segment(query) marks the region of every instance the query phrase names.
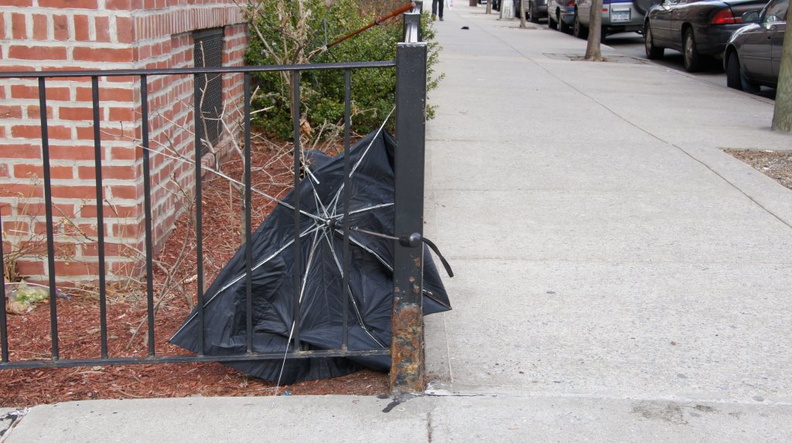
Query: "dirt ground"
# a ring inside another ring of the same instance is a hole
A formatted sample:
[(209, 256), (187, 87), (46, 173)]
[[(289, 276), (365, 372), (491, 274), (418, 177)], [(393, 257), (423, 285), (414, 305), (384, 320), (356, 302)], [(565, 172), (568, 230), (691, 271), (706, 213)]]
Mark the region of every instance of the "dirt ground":
[[(320, 395), (329, 394), (380, 395), (388, 392), (388, 374), (365, 370), (335, 379), (304, 382), (288, 386), (282, 386), (250, 377), (218, 363), (193, 363), (3, 370), (4, 381), (0, 386), (0, 407), (21, 407), (67, 401), (93, 399), (212, 396)], [(167, 342), (191, 311), (197, 293), (195, 269), (195, 232), (191, 215), (181, 218), (155, 263), (154, 289), (155, 317), (155, 347), (157, 355), (187, 355), (186, 351)], [(227, 180), (209, 173), (205, 178), (203, 189), (203, 221), (206, 286), (210, 285), (215, 276), (241, 245), (240, 192)], [(110, 357), (133, 357), (148, 354), (146, 287), (136, 281), (112, 284), (107, 292), (107, 352)], [(57, 299), (59, 356), (61, 360), (96, 358), (101, 356), (99, 296), (94, 288), (58, 288), (70, 297)], [(27, 313), (8, 316), (9, 355), (11, 361), (51, 359), (50, 305), (45, 299)], [(293, 156), (285, 144), (276, 145), (262, 140), (255, 145), (253, 164), (254, 188), (275, 196), (282, 196), (291, 188)], [(256, 194), (254, 198), (253, 230), (272, 209), (271, 200)], [(222, 173), (237, 179), (242, 176), (242, 161), (233, 157), (222, 163)]]
[[(21, 407), (74, 400), (167, 397), (214, 396), (318, 395), (331, 394), (378, 395), (388, 393), (388, 375), (367, 370), (334, 379), (312, 381), (283, 386), (250, 377), (218, 363), (173, 364), (77, 367), (53, 369), (20, 369), (3, 371), (4, 383), (0, 384), (0, 407)], [(159, 258), (155, 277), (156, 297), (155, 345), (158, 355), (179, 355), (187, 352), (168, 343), (168, 339), (190, 312), (195, 291), (195, 270), (194, 246), (182, 240), (195, 235), (189, 216), (181, 219)], [(236, 250), (239, 244), (239, 226), (229, 222), (229, 215), (240, 208), (238, 194), (226, 180), (207, 178), (204, 190), (204, 223), (207, 284)], [(59, 350), (61, 359), (95, 358), (101, 355), (97, 293), (87, 288), (64, 289), (72, 298), (58, 300)], [(144, 290), (140, 285), (112, 286), (108, 294), (108, 354), (112, 357), (146, 355), (148, 342)], [(51, 355), (49, 308), (46, 300), (27, 314), (8, 316), (10, 360), (48, 359)], [(286, 151), (271, 144), (257, 144), (254, 176), (261, 180), (254, 186), (280, 196), (289, 189), (291, 157)], [(792, 151), (730, 150), (730, 154), (792, 189)], [(258, 224), (272, 208), (268, 200), (257, 196), (255, 203), (254, 226)], [(223, 172), (233, 177), (241, 177), (241, 161), (233, 159), (223, 164)]]
[(787, 188), (792, 189), (792, 151), (749, 150), (726, 150), (726, 152), (738, 159), (752, 166), (757, 170), (774, 179)]

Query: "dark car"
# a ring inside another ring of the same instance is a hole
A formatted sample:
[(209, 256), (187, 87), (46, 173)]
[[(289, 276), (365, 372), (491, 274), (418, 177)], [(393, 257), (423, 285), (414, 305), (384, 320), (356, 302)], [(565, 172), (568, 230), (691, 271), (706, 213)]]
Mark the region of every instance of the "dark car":
[(721, 57), (727, 42), (733, 32), (744, 25), (742, 19), (743, 13), (753, 10), (758, 11), (766, 4), (767, 0), (664, 0), (661, 4), (655, 5), (647, 12), (644, 27), (644, 35), (646, 56), (650, 59), (658, 59), (663, 57), (664, 49), (669, 48), (682, 52), (685, 69), (689, 72), (701, 70), (707, 56)]
[(727, 77), (727, 85), (735, 89), (758, 93), (759, 86), (776, 87), (778, 82), (789, 0), (771, 0), (760, 13), (750, 12), (743, 15), (743, 22), (753, 22), (741, 28), (734, 33), (728, 42), (724, 54), (724, 67)]

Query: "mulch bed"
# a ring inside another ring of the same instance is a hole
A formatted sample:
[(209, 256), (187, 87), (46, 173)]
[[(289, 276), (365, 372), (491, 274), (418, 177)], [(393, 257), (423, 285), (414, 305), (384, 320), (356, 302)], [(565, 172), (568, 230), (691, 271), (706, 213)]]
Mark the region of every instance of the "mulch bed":
[[(3, 370), (4, 383), (0, 384), (0, 407), (22, 407), (73, 400), (205, 396), (317, 395), (331, 394), (376, 395), (388, 393), (388, 374), (366, 370), (334, 379), (303, 382), (288, 386), (277, 386), (273, 383), (250, 377), (218, 363), (188, 363)], [(186, 351), (167, 342), (191, 311), (197, 292), (195, 275), (196, 261), (194, 250), (194, 229), (190, 214), (184, 214), (157, 259), (155, 274), (155, 345), (157, 355), (187, 355)], [(222, 177), (205, 177), (203, 191), (203, 220), (206, 287), (241, 245), (242, 227), (240, 193)], [(145, 287), (138, 283), (123, 282), (109, 286), (107, 295), (108, 353), (110, 357), (137, 357), (148, 353)], [(99, 296), (94, 288), (60, 288), (72, 298), (57, 300), (59, 359), (100, 358)], [(50, 304), (45, 300), (25, 314), (8, 316), (9, 353), (11, 361), (51, 359)], [(254, 147), (254, 187), (275, 196), (282, 196), (290, 189), (293, 179), (291, 171), (293, 159), (288, 148), (261, 140)], [(254, 229), (272, 209), (273, 202), (257, 194), (254, 198)], [(242, 175), (242, 162), (237, 156), (222, 163), (222, 172), (237, 179)]]

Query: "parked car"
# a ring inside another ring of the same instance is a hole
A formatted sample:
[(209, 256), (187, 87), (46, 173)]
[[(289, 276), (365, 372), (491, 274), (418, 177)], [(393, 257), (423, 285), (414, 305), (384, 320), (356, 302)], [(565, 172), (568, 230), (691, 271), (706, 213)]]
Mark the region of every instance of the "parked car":
[[(603, 0), (602, 19), (602, 36), (620, 32), (641, 32), (643, 28), (645, 12), (652, 6), (652, 0)], [(591, 0), (577, 0), (573, 20), (573, 34), (580, 38), (587, 38), (590, 25)]]
[(727, 42), (724, 54), (724, 67), (727, 77), (727, 83), (729, 87), (750, 92), (758, 92), (760, 85), (775, 88), (778, 82), (789, 0), (771, 0), (760, 13), (751, 11), (746, 13), (742, 16), (744, 23), (752, 23), (737, 30)]
[(665, 0), (660, 4), (654, 6), (647, 12), (644, 27), (645, 53), (648, 59), (662, 59), (665, 47), (683, 52), (684, 67), (689, 73), (700, 70), (708, 56), (721, 57), (727, 42), (732, 33), (744, 25), (742, 19), (743, 13), (752, 10), (759, 11), (768, 0)]
[[(526, 18), (533, 23), (538, 23), (540, 19), (548, 17), (548, 7), (547, 0), (525, 0)], [(514, 0), (514, 9), (516, 17), (521, 17), (520, 0)]]
[(574, 22), (575, 8), (575, 0), (548, 0), (548, 27), (551, 29), (557, 29), (563, 32), (569, 32), (572, 28)]

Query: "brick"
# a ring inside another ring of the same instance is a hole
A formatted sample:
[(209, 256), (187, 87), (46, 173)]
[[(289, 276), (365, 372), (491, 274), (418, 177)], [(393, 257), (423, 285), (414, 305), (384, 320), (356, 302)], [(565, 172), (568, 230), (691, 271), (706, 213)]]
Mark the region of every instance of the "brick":
[(110, 10), (121, 10), (128, 11), (132, 10), (133, 6), (132, 4), (133, 2), (132, 0), (106, 0), (105, 5), (105, 9)]
[[(112, 147), (110, 157), (113, 160), (138, 160), (138, 149), (134, 147)], [(142, 152), (141, 150), (140, 156), (142, 156)]]
[(15, 182), (10, 184), (4, 184), (1, 195), (18, 197), (26, 199), (34, 199), (43, 198), (43, 188), (37, 185), (33, 185), (28, 182), (22, 183)]
[[(132, 252), (126, 244), (107, 242), (104, 245), (104, 252), (106, 257), (125, 257), (131, 254)], [(81, 256), (88, 257), (98, 257), (99, 253), (98, 244), (83, 244), (81, 248)]]
[[(134, 102), (136, 98), (135, 92), (131, 89), (116, 88), (108, 87), (102, 87), (100, 84), (99, 93), (99, 100), (102, 102), (108, 101), (123, 102)], [(92, 88), (86, 88), (78, 87), (76, 90), (76, 101), (81, 102), (90, 102), (92, 99)]]
[[(102, 170), (103, 179), (122, 180), (134, 180), (138, 177), (137, 168), (133, 166), (109, 166), (103, 165)], [(84, 180), (95, 180), (95, 168), (92, 166), (85, 166), (83, 167), (78, 167), (78, 178)]]
[(117, 199), (121, 199), (136, 200), (140, 195), (137, 185), (113, 185), (112, 188), (112, 194), (113, 198)]
[[(26, 178), (35, 177), (42, 178), (44, 177), (43, 166), (39, 165), (29, 165), (17, 164), (14, 168), (14, 175), (18, 178)], [(50, 169), (51, 179), (73, 179), (73, 168), (69, 166), (51, 166)]]
[(9, 59), (34, 60), (65, 60), (67, 57), (67, 51), (66, 47), (52, 46), (32, 46), (14, 45), (9, 48), (8, 54)]
[(55, 264), (55, 275), (66, 278), (83, 277), (89, 277), (98, 275), (98, 263), (87, 263), (74, 260), (68, 261), (58, 260)]
[[(127, 206), (114, 204), (112, 209), (104, 207), (104, 215), (106, 218), (111, 214), (114, 218), (129, 219), (137, 218), (142, 212), (142, 206), (139, 207), (135, 206)], [(97, 208), (95, 204), (86, 204), (81, 207), (80, 217), (85, 218), (93, 218), (97, 217)]]
[[(13, 72), (24, 71), (22, 72), (31, 71), (35, 71), (35, 67), (31, 66), (29, 65), (8, 65), (0, 66), (0, 72)], [(0, 98), (5, 98), (3, 90), (0, 94)], [(0, 48), (0, 52), (2, 52), (2, 48)]]
[[(38, 86), (16, 85), (11, 85), (11, 98), (16, 99), (39, 99), (39, 90)], [(64, 87), (46, 87), (48, 100), (62, 101), (70, 101), (71, 99), (69, 89)]]
[[(102, 141), (131, 141), (135, 136), (135, 132), (133, 128), (123, 129), (111, 128), (103, 127), (100, 136)], [(94, 140), (94, 132), (93, 127), (78, 127), (76, 130), (78, 139), (83, 140)]]
[(18, 119), (22, 117), (22, 106), (8, 106), (0, 105), (0, 119)]
[(28, 260), (26, 259), (21, 259), (16, 262), (16, 270), (18, 274), (28, 276), (39, 276), (43, 275), (46, 263), (39, 259)]
[(109, 62), (112, 63), (128, 63), (133, 61), (133, 52), (131, 48), (105, 48), (83, 47), (75, 47), (73, 51), (73, 57), (75, 61)]
[(41, 150), (39, 146), (35, 146), (31, 144), (0, 144), (0, 158), (7, 159), (26, 159), (41, 160)]
[(111, 121), (135, 121), (137, 115), (134, 108), (125, 107), (127, 108), (111, 107), (109, 110), (109, 114), (108, 119)]
[(111, 42), (110, 33), (110, 21), (109, 17), (105, 16), (98, 16), (94, 18), (96, 34), (96, 38), (95, 41), (100, 42)]
[(94, 120), (93, 119), (93, 109), (88, 107), (70, 107), (62, 106), (58, 108), (58, 118), (62, 120), (90, 121)]
[(47, 16), (43, 14), (35, 14), (32, 16), (33, 20), (33, 40), (44, 41), (48, 40), (48, 29)]
[(55, 8), (64, 9), (68, 8), (81, 9), (98, 9), (98, 5), (96, 0), (38, 0), (39, 6), (45, 8)]
[[(37, 119), (37, 120), (41, 118), (41, 110), (40, 106), (36, 105), (32, 105), (27, 107), (27, 117), (33, 119)], [(54, 110), (52, 106), (47, 106), (47, 117), (50, 121), (54, 115)]]
[(69, 30), (69, 21), (68, 16), (64, 15), (53, 15), (53, 25), (54, 39), (58, 41), (66, 41), (70, 39)]
[(63, 198), (86, 199), (94, 198), (96, 194), (96, 190), (94, 186), (88, 186), (75, 185), (71, 186), (52, 186), (52, 194), (53, 198)]
[(90, 36), (89, 31), (91, 24), (91, 18), (87, 16), (83, 15), (74, 15), (73, 20), (74, 20), (75, 38), (76, 41), (90, 41)]
[(11, 13), (11, 34), (13, 39), (23, 40), (28, 38), (27, 31), (26, 19), (26, 15), (21, 13)]
[(53, 160), (94, 161), (94, 148), (92, 145), (80, 146), (68, 146), (54, 145), (50, 147), (50, 158)]
[(0, 165), (0, 178), (9, 178), (9, 174), (8, 165), (4, 163), (3, 163), (1, 164)]
[(3, 0), (3, 6), (12, 7), (29, 7), (33, 6), (32, 1), (33, 0)]
[[(39, 139), (42, 135), (42, 130), (40, 126), (26, 125), (16, 125), (12, 127), (11, 132), (12, 137), (17, 138)], [(71, 128), (63, 126), (51, 125), (48, 128), (48, 135), (50, 139), (63, 140), (71, 139)]]
[(58, 118), (62, 120), (93, 121), (93, 109), (89, 108), (79, 107), (81, 108), (66, 106), (60, 106), (58, 109)]
[(132, 17), (116, 17), (116, 38), (117, 42), (122, 43), (132, 43), (135, 41), (134, 34), (134, 23)]

